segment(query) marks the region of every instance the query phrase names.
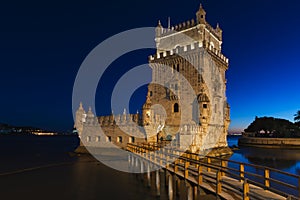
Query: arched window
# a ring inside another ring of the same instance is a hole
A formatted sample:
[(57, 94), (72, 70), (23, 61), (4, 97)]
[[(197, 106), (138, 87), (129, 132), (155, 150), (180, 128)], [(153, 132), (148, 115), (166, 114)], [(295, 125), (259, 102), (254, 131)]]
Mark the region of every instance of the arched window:
[(96, 142), (100, 142), (100, 136), (96, 136)]
[(106, 138), (106, 142), (111, 142), (111, 136), (107, 136)]
[(135, 137), (131, 136), (130, 138), (129, 136), (129, 143), (135, 143)]
[(91, 136), (87, 136), (87, 142), (91, 142)]
[(178, 103), (175, 103), (173, 108), (174, 112), (174, 113), (178, 113), (179, 111), (179, 107)]
[(122, 143), (122, 137), (120, 136), (117, 137), (117, 142)]

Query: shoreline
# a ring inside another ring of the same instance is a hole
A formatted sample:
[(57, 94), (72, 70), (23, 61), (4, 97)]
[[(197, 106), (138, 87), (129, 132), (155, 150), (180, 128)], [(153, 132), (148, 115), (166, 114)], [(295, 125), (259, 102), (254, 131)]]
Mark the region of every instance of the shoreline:
[(238, 146), (256, 147), (267, 148), (289, 149), (300, 149), (300, 138), (266, 138), (252, 137), (248, 137), (244, 136), (238, 139)]

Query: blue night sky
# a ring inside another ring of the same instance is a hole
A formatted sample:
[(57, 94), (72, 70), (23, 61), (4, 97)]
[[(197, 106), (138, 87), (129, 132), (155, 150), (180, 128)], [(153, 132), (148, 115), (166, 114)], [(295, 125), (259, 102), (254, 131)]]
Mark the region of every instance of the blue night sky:
[[(129, 29), (140, 27), (156, 26), (159, 18), (162, 22), (163, 26), (167, 26), (167, 19), (170, 15), (172, 25), (194, 18), (200, 4), (198, 0), (183, 1), (179, 0), (157, 0), (147, 1), (127, 0), (117, 1), (103, 1), (12, 1), (0, 3), (0, 19), (1, 27), (0, 48), (1, 68), (0, 79), (1, 99), (0, 122), (18, 125), (30, 125), (53, 130), (64, 130), (71, 129), (73, 125), (72, 112), (72, 93), (73, 85), (78, 69), (89, 52), (101, 42), (113, 35)], [(223, 31), (223, 52), (230, 60), (230, 65), (227, 74), (227, 95), (231, 108), (231, 129), (244, 129), (257, 116), (271, 116), (283, 118), (293, 121), (293, 116), (300, 107), (299, 77), (300, 71), (300, 36), (300, 2), (295, 0), (280, 1), (276, 0), (253, 0), (249, 1), (233, 0), (222, 1), (218, 0), (201, 1), (207, 13), (207, 20), (214, 28), (218, 21)], [(154, 50), (143, 50), (124, 55), (114, 62), (108, 71), (107, 76), (103, 81), (112, 81), (97, 88), (96, 105), (98, 114), (109, 114), (109, 107), (111, 91), (118, 77), (136, 65), (146, 63), (148, 55)], [(145, 86), (135, 93), (129, 110), (134, 113), (142, 104), (145, 99)]]

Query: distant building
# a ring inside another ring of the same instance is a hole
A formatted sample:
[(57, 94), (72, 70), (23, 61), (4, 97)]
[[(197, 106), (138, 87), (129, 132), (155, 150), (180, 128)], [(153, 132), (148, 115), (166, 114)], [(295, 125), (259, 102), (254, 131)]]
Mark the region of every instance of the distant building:
[(58, 135), (56, 134), (58, 133), (49, 131), (41, 130), (35, 130), (37, 131), (32, 131), (31, 134), (41, 136), (51, 136)]
[(0, 134), (16, 134), (25, 135), (23, 134), (30, 135), (57, 135), (57, 133), (55, 132), (48, 131), (41, 129), (33, 127), (22, 127), (14, 126), (6, 124), (0, 124)]

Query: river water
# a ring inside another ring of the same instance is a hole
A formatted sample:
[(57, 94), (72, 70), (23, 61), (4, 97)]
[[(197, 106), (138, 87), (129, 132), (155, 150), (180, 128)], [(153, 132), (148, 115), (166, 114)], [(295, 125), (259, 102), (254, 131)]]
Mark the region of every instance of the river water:
[[(267, 166), (273, 168), (277, 169), (294, 174), (300, 175), (300, 151), (296, 149), (275, 149), (246, 147), (242, 147), (239, 149), (234, 151), (234, 153), (229, 160), (234, 160), (247, 163)], [(239, 136), (228, 136), (228, 145), (232, 147), (233, 146), (238, 146), (238, 140)]]
[[(47, 199), (51, 200), (62, 199), (66, 200), (97, 199), (128, 199), (137, 200), (142, 199), (146, 200), (155, 199), (167, 199), (166, 191), (162, 189), (161, 196), (157, 197), (154, 189), (146, 187), (137, 175), (120, 172), (110, 168), (98, 162), (90, 156), (85, 155), (77, 156), (79, 155), (65, 152), (71, 152), (75, 149), (79, 142), (77, 137), (64, 136), (50, 137), (8, 136), (0, 136), (0, 200), (13, 199)], [(241, 162), (263, 165), (282, 170), (287, 172), (299, 175), (300, 169), (300, 154), (299, 150), (289, 150), (250, 148), (241, 148), (234, 151), (234, 154), (229, 159)], [(238, 137), (229, 137), (228, 142), (229, 146), (237, 145)], [(289, 180), (293, 185), (295, 180)], [(162, 180), (162, 188), (164, 188)]]

